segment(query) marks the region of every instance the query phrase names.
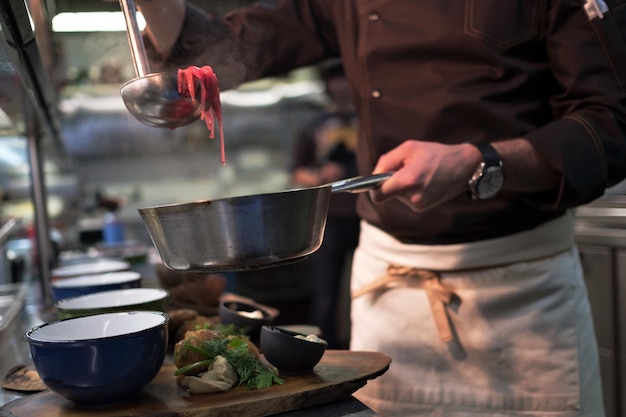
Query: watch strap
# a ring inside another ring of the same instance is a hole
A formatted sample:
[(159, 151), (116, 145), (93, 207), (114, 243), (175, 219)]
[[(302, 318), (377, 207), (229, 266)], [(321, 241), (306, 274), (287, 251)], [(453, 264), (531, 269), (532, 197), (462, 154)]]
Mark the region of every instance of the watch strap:
[[(472, 199), (483, 199), (492, 198), (499, 190), (502, 185), (502, 162), (498, 153), (490, 143), (486, 142), (469, 143), (478, 149), (482, 157), (481, 163), (468, 183), (469, 189), (469, 193)], [(493, 183), (496, 188), (490, 187), (491, 189), (484, 195), (480, 189), (480, 185), (485, 178), (488, 178), (489, 183), (495, 179), (497, 183)]]
[(472, 142), (471, 144), (479, 150), (482, 155), (483, 160), (485, 167), (498, 166), (502, 165), (501, 159), (498, 153), (492, 145), (488, 142)]

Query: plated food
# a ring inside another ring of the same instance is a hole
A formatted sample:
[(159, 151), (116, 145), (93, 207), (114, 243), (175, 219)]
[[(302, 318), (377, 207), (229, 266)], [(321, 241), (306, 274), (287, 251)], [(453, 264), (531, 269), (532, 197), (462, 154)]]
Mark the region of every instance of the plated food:
[(178, 385), (186, 389), (193, 394), (227, 391), (235, 387), (243, 386), (249, 389), (262, 389), (277, 384), (284, 384), (284, 380), (278, 376), (277, 371), (262, 361), (258, 349), (247, 336), (240, 334), (240, 329), (233, 325), (218, 325), (211, 328), (204, 328), (192, 331), (188, 331), (183, 339), (176, 343), (174, 353), (174, 359), (177, 369), (175, 373)]

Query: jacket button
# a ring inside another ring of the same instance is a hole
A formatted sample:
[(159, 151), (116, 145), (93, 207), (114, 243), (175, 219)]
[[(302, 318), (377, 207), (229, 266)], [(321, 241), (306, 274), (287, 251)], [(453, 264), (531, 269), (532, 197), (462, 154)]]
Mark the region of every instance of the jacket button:
[(380, 20), (380, 15), (377, 13), (373, 12), (368, 15), (369, 22), (376, 22)]
[(381, 97), (382, 97), (382, 92), (380, 90), (376, 89), (374, 90), (372, 90), (370, 94), (371, 94), (371, 97), (377, 99)]

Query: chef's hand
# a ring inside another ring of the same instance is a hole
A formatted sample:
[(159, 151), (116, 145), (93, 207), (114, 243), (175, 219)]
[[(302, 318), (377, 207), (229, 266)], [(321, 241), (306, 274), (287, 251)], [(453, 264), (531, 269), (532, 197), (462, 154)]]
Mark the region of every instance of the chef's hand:
[[(141, 12), (146, 22), (146, 31), (156, 49), (165, 57), (173, 47), (180, 33), (184, 21), (186, 10), (186, 5), (185, 0), (134, 0), (137, 10)], [(118, 2), (121, 0), (103, 0)]]
[(480, 154), (474, 146), (467, 144), (451, 145), (413, 140), (409, 140), (380, 157), (373, 173), (394, 172), (393, 176), (386, 180), (378, 187), (371, 190), (370, 194), (375, 202), (383, 202), (395, 197), (417, 212), (426, 211), (443, 203), (467, 191), (467, 183), (479, 165), (481, 160)]

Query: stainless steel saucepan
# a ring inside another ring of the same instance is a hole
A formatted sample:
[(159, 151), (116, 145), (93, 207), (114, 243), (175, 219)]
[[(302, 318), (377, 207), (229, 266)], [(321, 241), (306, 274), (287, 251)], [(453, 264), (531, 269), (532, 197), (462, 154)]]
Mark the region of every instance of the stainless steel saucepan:
[(390, 177), (391, 173), (351, 178), (320, 186), (295, 189), (273, 193), (259, 194), (137, 209), (165, 266), (173, 270), (204, 273), (250, 270), (271, 267), (302, 260), (319, 248), (322, 243), (331, 195), (336, 192), (362, 192), (377, 186)]

